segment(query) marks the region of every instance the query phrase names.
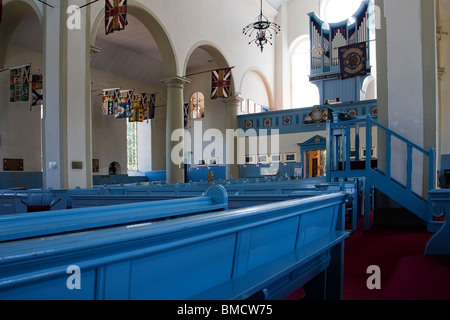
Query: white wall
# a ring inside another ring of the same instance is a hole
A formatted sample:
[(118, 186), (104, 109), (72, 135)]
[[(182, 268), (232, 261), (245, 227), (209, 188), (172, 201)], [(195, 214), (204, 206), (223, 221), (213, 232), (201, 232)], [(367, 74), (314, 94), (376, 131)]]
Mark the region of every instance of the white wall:
[[(443, 35), (440, 43), (441, 47), (441, 53), (440, 66), (445, 68), (445, 72), (443, 74), (441, 78), (441, 102), (440, 115), (439, 119), (440, 123), (439, 127), (440, 129), (440, 150), (442, 154), (450, 154), (450, 128), (449, 124), (450, 114), (450, 35)], [(441, 21), (443, 31), (448, 32), (450, 31), (450, 20)]]
[[(385, 0), (385, 14), (387, 26), (387, 68), (388, 74), (389, 128), (420, 146), (423, 146), (424, 129), (423, 116), (424, 111), (423, 98), (422, 41), (421, 16), (421, 0)], [(393, 178), (405, 183), (406, 179), (406, 147), (394, 140), (392, 146), (393, 151), (392, 170)], [(416, 173), (421, 172), (413, 177), (413, 185), (418, 189), (414, 190), (421, 194), (423, 175), (423, 158), (414, 154), (413, 161), (413, 168)], [(412, 23), (404, 23), (409, 20)]]
[[(30, 108), (31, 104), (31, 99), (27, 102), (9, 102), (9, 83), (10, 71), (0, 72), (0, 103), (1, 107), (0, 124), (0, 134), (1, 138), (0, 151), (0, 159), (7, 158), (20, 159), (24, 159), (24, 171), (34, 172), (41, 171), (41, 107), (36, 107)], [(31, 68), (32, 73), (37, 72), (42, 70), (42, 56), (40, 53), (24, 49), (11, 45), (8, 49), (5, 62), (5, 66), (19, 66), (28, 63), (32, 63)], [(0, 169), (3, 172), (3, 164)]]

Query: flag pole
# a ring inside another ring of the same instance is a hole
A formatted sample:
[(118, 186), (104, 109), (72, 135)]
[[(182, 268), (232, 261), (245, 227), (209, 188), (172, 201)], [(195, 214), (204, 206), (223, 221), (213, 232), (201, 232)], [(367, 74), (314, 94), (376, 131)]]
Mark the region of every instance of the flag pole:
[(99, 0), (95, 0), (93, 1), (92, 1), (86, 4), (79, 7), (80, 9), (87, 6), (92, 4), (98, 1)]

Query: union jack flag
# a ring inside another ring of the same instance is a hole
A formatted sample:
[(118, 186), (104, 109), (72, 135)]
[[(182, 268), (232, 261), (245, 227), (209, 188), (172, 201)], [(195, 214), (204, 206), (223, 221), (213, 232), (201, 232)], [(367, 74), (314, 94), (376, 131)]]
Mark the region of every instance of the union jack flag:
[(230, 96), (231, 74), (231, 68), (224, 68), (226, 69), (221, 69), (212, 71), (212, 80), (211, 99), (223, 98), (227, 98)]
[(105, 31), (106, 35), (115, 31), (119, 31), (124, 29), (127, 24), (127, 18), (126, 20), (127, 10), (127, 0), (105, 0)]

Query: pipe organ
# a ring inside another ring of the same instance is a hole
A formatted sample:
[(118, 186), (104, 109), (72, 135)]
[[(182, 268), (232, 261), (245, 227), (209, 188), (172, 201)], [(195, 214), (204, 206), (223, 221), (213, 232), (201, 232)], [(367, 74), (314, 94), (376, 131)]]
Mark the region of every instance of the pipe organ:
[[(324, 81), (332, 79), (340, 80), (340, 62), (338, 49), (352, 44), (361, 43), (366, 43), (366, 64), (367, 74), (370, 74), (370, 70), (371, 66), (369, 53), (370, 43), (370, 23), (374, 10), (370, 10), (374, 3), (370, 0), (364, 0), (357, 11), (353, 16), (354, 19), (349, 19), (335, 23), (328, 23), (322, 20), (314, 13), (309, 13), (311, 48), (311, 69), (310, 82)], [(319, 83), (315, 83), (320, 87)]]

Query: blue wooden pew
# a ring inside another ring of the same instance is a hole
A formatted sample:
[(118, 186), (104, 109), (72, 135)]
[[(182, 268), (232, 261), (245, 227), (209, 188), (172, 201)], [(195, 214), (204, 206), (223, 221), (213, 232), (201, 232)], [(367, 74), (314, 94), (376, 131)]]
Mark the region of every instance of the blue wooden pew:
[(6, 194), (4, 195), (0, 195), (0, 215), (6, 215), (22, 213), (27, 212), (27, 206), (24, 201), (29, 197), (25, 195)]
[(304, 286), (307, 297), (318, 299), (342, 299), (343, 258), (344, 240), (349, 234), (343, 230), (343, 211), (348, 195), (343, 193), (332, 194), (241, 209), (209, 213), (147, 224), (134, 224), (112, 228), (83, 231), (0, 243), (0, 299), (171, 299), (178, 300), (201, 299), (246, 299), (254, 297), (269, 299), (282, 299)]
[[(431, 211), (434, 217), (441, 220), (442, 225), (430, 240), (428, 241), (426, 249), (424, 254), (435, 255), (450, 255), (450, 224), (448, 220), (450, 217), (450, 189), (437, 189), (429, 191), (429, 202), (431, 203), (432, 209)], [(433, 220), (431, 216), (429, 220)], [(443, 225), (442, 220), (444, 220)]]
[(68, 232), (120, 225), (124, 224), (150, 222), (156, 220), (228, 209), (227, 194), (222, 186), (211, 186), (202, 196), (189, 198), (184, 198), (162, 201), (143, 202), (102, 207), (85, 208), (55, 211), (39, 212), (6, 216), (0, 217), (0, 241), (11, 241), (26, 238), (39, 237)]

